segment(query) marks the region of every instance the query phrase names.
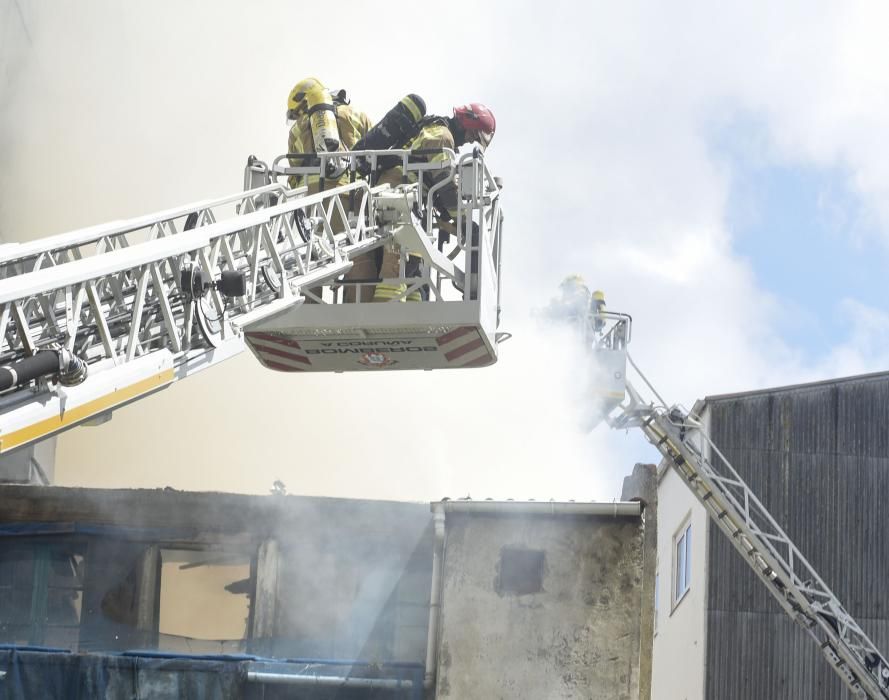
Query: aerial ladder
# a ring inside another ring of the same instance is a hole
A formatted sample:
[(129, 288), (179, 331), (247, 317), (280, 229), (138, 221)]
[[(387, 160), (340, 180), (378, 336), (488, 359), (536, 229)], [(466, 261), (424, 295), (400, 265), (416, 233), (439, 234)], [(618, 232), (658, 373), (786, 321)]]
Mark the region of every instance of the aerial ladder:
[[(387, 158), (401, 159), (404, 177), (400, 186), (379, 185), (358, 175), (359, 165), (374, 165), (380, 151), (326, 154), (294, 167), (283, 155), (270, 165), (251, 156), (246, 167), (244, 192), (33, 241), (0, 245), (0, 455), (21, 448), (79, 424), (104, 422), (112, 411), (249, 349), (266, 368), (286, 372), (329, 372), (480, 367), (497, 361), (502, 220), (499, 186), (478, 150), (461, 156), (451, 151), (434, 164), (413, 162), (410, 151), (384, 151)], [(344, 303), (343, 289), (380, 281), (343, 279), (355, 259), (385, 246), (402, 252), (398, 282), (405, 293), (388, 303)], [(435, 190), (453, 183), (459, 191), (457, 220), (441, 223), (434, 213)], [(312, 174), (330, 177), (334, 157), (338, 177), (317, 193), (286, 186), (288, 176)], [(425, 170), (440, 170), (433, 186), (424, 188)], [(407, 294), (421, 289), (424, 301), (405, 304)], [(409, 270), (408, 254), (423, 261)]]
[[(601, 291), (577, 300), (577, 287), (570, 303), (561, 305), (561, 316), (577, 322), (585, 346), (592, 355), (592, 382), (598, 419), (617, 429), (639, 428), (687, 485), (784, 611), (807, 632), (854, 696), (874, 700), (889, 698), (889, 664), (881, 653), (709, 437), (699, 414), (703, 404), (698, 401), (690, 412), (677, 405), (668, 406), (633, 361), (626, 348), (631, 340), (632, 320), (628, 314), (606, 311)], [(640, 391), (627, 377), (628, 364), (644, 388)]]

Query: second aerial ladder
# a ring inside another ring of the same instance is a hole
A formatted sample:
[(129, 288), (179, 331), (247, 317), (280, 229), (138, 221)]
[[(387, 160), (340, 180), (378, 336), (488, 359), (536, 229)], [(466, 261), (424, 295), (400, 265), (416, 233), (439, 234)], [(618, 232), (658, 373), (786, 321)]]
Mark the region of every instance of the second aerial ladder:
[[(595, 388), (598, 414), (616, 429), (638, 428), (659, 451), (668, 465), (677, 472), (728, 539), (785, 612), (814, 640), (828, 662), (856, 697), (878, 700), (889, 697), (889, 665), (883, 655), (710, 438), (696, 412), (700, 405), (689, 412), (677, 406), (668, 407), (628, 355), (632, 321), (629, 315), (605, 311), (601, 293), (595, 293), (589, 312), (576, 314), (586, 346), (594, 355)], [(651, 395), (647, 400), (626, 377), (628, 363)]]

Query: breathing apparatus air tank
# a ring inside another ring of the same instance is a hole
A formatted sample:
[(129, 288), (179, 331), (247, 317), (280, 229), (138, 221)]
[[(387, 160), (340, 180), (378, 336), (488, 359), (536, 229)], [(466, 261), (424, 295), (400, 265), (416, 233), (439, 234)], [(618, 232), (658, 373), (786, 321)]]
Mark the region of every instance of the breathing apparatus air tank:
[[(402, 147), (418, 134), (420, 129), (420, 124), (426, 113), (425, 101), (419, 96), (415, 94), (408, 94), (397, 104), (355, 144), (353, 150), (385, 150)], [(378, 167), (385, 168), (398, 164), (399, 159), (384, 158), (377, 158)]]
[(592, 314), (594, 330), (598, 333), (604, 329), (605, 321), (601, 316), (606, 310), (604, 292), (597, 290), (592, 293), (590, 301), (590, 310)]
[(329, 91), (319, 83), (306, 91), (305, 96), (315, 150), (319, 153), (330, 153), (340, 150), (340, 139), (337, 124), (335, 107)]
[[(315, 153), (335, 153), (342, 150), (338, 128), (335, 103), (330, 91), (316, 78), (310, 77), (302, 80), (295, 85), (288, 96), (287, 107), (287, 117), (291, 120), (300, 119), (304, 114), (308, 121), (308, 127), (311, 132), (312, 146)], [(340, 158), (325, 158), (325, 176), (331, 177), (345, 169), (347, 163)]]

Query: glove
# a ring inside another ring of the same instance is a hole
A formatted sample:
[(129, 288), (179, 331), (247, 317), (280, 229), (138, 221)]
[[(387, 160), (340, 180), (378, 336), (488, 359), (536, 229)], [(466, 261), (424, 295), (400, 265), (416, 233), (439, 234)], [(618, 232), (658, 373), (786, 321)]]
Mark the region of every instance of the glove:
[(356, 160), (356, 169), (359, 175), (366, 179), (370, 175), (371, 171), (371, 166), (370, 162), (367, 158), (363, 157), (358, 157)]

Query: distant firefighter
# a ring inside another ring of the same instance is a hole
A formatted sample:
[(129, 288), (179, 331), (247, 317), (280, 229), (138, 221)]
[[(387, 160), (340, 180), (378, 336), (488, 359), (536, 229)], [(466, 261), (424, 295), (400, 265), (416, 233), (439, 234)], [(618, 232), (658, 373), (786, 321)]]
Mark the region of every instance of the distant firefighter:
[[(543, 315), (551, 320), (568, 321), (578, 321), (588, 315), (592, 308), (593, 296), (581, 276), (576, 273), (565, 278), (560, 285), (560, 297), (551, 300), (548, 306), (543, 311)], [(601, 296), (601, 292), (596, 293)]]

